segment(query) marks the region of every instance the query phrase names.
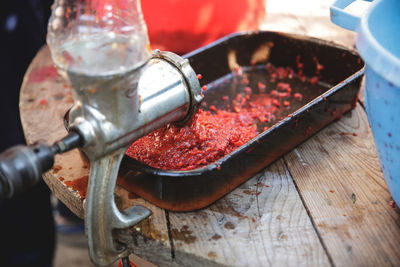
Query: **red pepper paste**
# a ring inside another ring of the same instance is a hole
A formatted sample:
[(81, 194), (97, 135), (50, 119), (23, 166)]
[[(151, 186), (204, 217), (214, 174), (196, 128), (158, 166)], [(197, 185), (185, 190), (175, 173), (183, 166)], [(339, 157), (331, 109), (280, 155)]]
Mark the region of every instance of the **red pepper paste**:
[(169, 170), (189, 170), (204, 166), (219, 159), (249, 141), (257, 135), (257, 126), (253, 123), (253, 119), (250, 114), (231, 112), (222, 110), (218, 110), (214, 113), (200, 109), (188, 125), (180, 128), (174, 125), (170, 125), (161, 129), (155, 131), (136, 141), (127, 151), (127, 155), (136, 159), (153, 167)]
[(88, 183), (89, 178), (87, 175), (80, 178), (70, 181), (66, 181), (64, 182), (66, 186), (78, 192), (79, 195), (82, 200), (86, 198)]
[(171, 124), (166, 127), (162, 128), (151, 133), (134, 142), (127, 152), (127, 155), (148, 165), (156, 168), (168, 170), (190, 170), (207, 165), (230, 153), (250, 140), (259, 134), (257, 127), (257, 123), (262, 122), (269, 122), (275, 119), (275, 113), (277, 110), (271, 97), (267, 94), (256, 94), (249, 102), (243, 94), (237, 94), (236, 98), (231, 102), (233, 111), (218, 109), (212, 104), (209, 111), (201, 109), (195, 114), (190, 123), (181, 128)]
[[(227, 80), (221, 81), (220, 86), (225, 87), (224, 92), (232, 92), (231, 88), (241, 88), (236, 95), (224, 96), (212, 99), (209, 103), (203, 102), (198, 112), (186, 126), (179, 127), (172, 124), (151, 133), (134, 142), (128, 150), (126, 154), (131, 157), (154, 168), (169, 170), (190, 170), (202, 167), (216, 161), (240, 147), (270, 127), (277, 119), (281, 119), (290, 114), (302, 105), (301, 100), (308, 101), (319, 95), (321, 87), (317, 85), (317, 80), (305, 83), (306, 79), (292, 79), (301, 76), (306, 78), (302, 72), (303, 66), (299, 57), (295, 60), (299, 71), (297, 75), (290, 67), (276, 67), (270, 64), (256, 68), (252, 67), (252, 71), (248, 72), (244, 70), (234, 72)], [(306, 97), (297, 91), (306, 85), (308, 93)]]

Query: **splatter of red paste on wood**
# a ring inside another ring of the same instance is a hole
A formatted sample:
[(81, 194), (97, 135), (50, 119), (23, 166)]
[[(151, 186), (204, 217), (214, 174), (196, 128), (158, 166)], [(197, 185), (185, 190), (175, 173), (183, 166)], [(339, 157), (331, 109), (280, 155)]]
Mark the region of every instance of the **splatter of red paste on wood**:
[(39, 68), (33, 70), (29, 76), (28, 81), (29, 82), (33, 83), (37, 83), (45, 81), (47, 79), (53, 79), (58, 76), (57, 68), (54, 66), (47, 66)]
[(65, 181), (65, 185), (70, 188), (78, 192), (79, 195), (82, 200), (86, 198), (88, 184), (89, 176), (88, 177), (87, 175), (80, 178), (70, 181)]
[(62, 168), (60, 165), (54, 165), (53, 168), (53, 173), (55, 173), (55, 174), (59, 172)]

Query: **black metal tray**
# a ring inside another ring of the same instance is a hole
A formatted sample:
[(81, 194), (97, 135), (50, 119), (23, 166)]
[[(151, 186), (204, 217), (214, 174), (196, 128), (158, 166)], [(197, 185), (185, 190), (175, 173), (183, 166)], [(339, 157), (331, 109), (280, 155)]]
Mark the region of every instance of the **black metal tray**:
[[(268, 61), (276, 66), (288, 66), (296, 70), (297, 64), (296, 59), (299, 55), (304, 66), (304, 74), (310, 77), (314, 75), (316, 66), (315, 57), (324, 67), (320, 73), (320, 84), (323, 89), (320, 94), (304, 98), (300, 106), (295, 106), (280, 120), (252, 140), (216, 162), (201, 168), (188, 171), (167, 171), (153, 168), (143, 164), (125, 155), (121, 166), (119, 184), (158, 206), (169, 210), (182, 211), (194, 210), (207, 206), (233, 189), (324, 127), (354, 107), (359, 89), (364, 65), (357, 53), (335, 44), (325, 41), (307, 37), (271, 32), (247, 32), (230, 35), (211, 44), (186, 55), (195, 71), (203, 75), (202, 83), (209, 84), (232, 72), (228, 65), (227, 54), (236, 51), (237, 62), (241, 66), (251, 66), (252, 55), (260, 46), (273, 43)], [(205, 96), (205, 103), (219, 103), (212, 98), (220, 96), (222, 92), (210, 90)], [(306, 97), (308, 92), (303, 92)]]

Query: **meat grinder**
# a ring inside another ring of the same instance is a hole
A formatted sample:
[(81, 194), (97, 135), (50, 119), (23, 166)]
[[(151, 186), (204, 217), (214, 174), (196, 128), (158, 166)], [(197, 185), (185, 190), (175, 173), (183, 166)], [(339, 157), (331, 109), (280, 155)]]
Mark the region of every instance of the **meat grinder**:
[(122, 212), (117, 207), (114, 200), (114, 194), (119, 166), (127, 148), (138, 138), (168, 123), (183, 123), (190, 119), (203, 97), (198, 79), (188, 60), (170, 52), (151, 51), (139, 0), (55, 0), (48, 26), (47, 42), (50, 49), (53, 61), (59, 72), (70, 86), (74, 100), (70, 113), (69, 136), (51, 146), (15, 147), (8, 150), (0, 156), (0, 196), (11, 197), (20, 189), (40, 179), (41, 174), (53, 165), (55, 155), (79, 146), (90, 161), (90, 174), (88, 190), (85, 206), (85, 229), (88, 240), (90, 258), (96, 265), (105, 266), (120, 258), (126, 258), (129, 254), (124, 244), (117, 240), (114, 234), (116, 229), (125, 229), (133, 226), (150, 215), (151, 211), (140, 205), (132, 207)]

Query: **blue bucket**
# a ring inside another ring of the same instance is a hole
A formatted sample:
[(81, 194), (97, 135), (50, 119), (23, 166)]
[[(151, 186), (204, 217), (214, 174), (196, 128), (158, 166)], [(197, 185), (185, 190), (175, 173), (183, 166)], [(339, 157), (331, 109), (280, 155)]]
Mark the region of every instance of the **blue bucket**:
[(400, 205), (400, 0), (377, 0), (373, 2), (366, 12), (360, 17), (355, 16), (346, 12), (343, 9), (356, 0), (337, 0), (331, 7), (331, 21), (344, 28), (357, 32), (356, 39), (356, 47), (366, 64), (365, 75), (365, 102), (368, 119), (371, 126), (382, 169), (388, 186), (394, 200)]

